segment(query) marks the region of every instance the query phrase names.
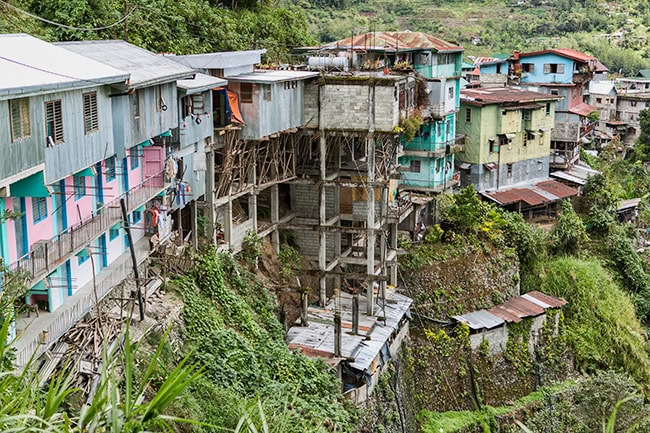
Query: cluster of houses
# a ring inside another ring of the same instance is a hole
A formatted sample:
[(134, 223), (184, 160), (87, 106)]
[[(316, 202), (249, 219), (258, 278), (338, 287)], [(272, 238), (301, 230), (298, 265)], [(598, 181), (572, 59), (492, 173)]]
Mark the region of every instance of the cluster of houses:
[[(238, 251), (248, 233), (270, 238), (276, 252), (280, 247), (280, 230), (291, 230), (305, 260), (304, 273), (316, 280), (319, 307), (330, 311), (334, 292), (362, 295), (355, 308), (356, 323), (369, 323), (364, 333), (381, 335), (382, 344), (369, 344), (342, 357), (347, 372), (365, 364), (354, 358), (361, 352), (366, 360), (384, 359), (402, 341), (410, 301), (391, 292), (398, 278), (398, 233), (409, 232), (413, 236), (435, 220), (435, 196), (471, 184), (483, 198), (534, 217), (549, 214), (558, 201), (578, 194), (587, 177), (595, 172), (579, 163), (580, 146), (597, 138), (633, 133), (638, 114), (627, 106), (640, 109), (650, 78), (621, 79), (608, 90), (600, 79), (606, 70), (594, 57), (564, 48), (463, 62), (463, 48), (426, 34), (414, 32), (371, 32), (321, 46), (298, 49), (307, 56), (305, 65), (257, 70), (265, 50), (184, 55), (157, 55), (123, 41), (45, 42), (25, 34), (0, 36), (0, 117), (8, 123), (0, 128), (0, 258), (9, 271), (27, 271), (30, 277), (24, 303), (39, 316), (16, 318), (18, 363), (23, 363), (34, 353), (42, 355), (98, 302), (122, 283), (134, 280), (130, 272), (165, 244), (198, 241), (202, 236), (222, 250)], [(300, 333), (321, 331), (304, 326), (290, 332), (292, 342), (311, 341)], [(386, 308), (398, 299), (401, 306), (386, 329)], [(343, 352), (361, 342), (357, 335)], [(369, 373), (361, 367), (356, 384)]]

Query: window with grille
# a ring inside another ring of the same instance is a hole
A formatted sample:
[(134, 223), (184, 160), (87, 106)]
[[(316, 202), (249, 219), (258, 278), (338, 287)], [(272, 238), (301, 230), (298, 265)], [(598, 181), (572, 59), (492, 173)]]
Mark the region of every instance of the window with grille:
[(420, 173), (421, 167), (421, 161), (419, 160), (411, 160), (410, 163), (410, 172), (416, 173)]
[(472, 109), (470, 108), (466, 108), (465, 115), (465, 120), (467, 123), (471, 123), (472, 119)]
[(47, 146), (51, 147), (64, 141), (64, 133), (62, 117), (62, 113), (61, 100), (57, 100), (53, 101), (49, 101), (45, 102), (45, 118), (46, 124)]
[(32, 203), (33, 223), (37, 223), (47, 218), (48, 214), (47, 209), (47, 199), (44, 197), (32, 197)]
[(85, 196), (86, 192), (86, 180), (85, 176), (74, 176), (73, 179), (73, 187), (75, 200), (77, 200)]
[(140, 93), (137, 89), (134, 94), (130, 96), (132, 97), (134, 118), (139, 118), (140, 116)]
[(96, 92), (92, 92), (83, 94), (84, 123), (84, 128), (85, 134), (89, 134), (98, 131), (98, 123), (97, 100), (97, 96)]
[(14, 142), (27, 138), (31, 136), (31, 126), (29, 112), (29, 98), (22, 98), (9, 101), (11, 120), (11, 128), (12, 142)]
[(252, 103), (253, 101), (253, 84), (251, 83), (241, 83), (240, 86), (240, 102), (243, 103)]

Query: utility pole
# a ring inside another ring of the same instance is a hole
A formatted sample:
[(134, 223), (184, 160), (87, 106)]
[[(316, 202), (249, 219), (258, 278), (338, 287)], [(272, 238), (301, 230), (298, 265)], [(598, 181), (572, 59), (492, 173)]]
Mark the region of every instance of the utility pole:
[(124, 28), (124, 41), (128, 42), (128, 20), (127, 16), (128, 12), (128, 0), (125, 0), (124, 7), (124, 15), (125, 19)]
[(124, 198), (120, 198), (120, 204), (122, 212), (124, 228), (126, 232), (129, 243), (129, 247), (131, 256), (133, 269), (136, 284), (140, 321), (144, 320), (144, 301), (142, 293), (136, 256), (127, 212), (125, 200)]

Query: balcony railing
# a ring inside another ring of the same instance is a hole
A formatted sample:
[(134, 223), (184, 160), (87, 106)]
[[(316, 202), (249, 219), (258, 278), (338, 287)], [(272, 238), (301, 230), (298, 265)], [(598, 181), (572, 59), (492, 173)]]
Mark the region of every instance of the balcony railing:
[[(25, 271), (31, 274), (31, 284), (33, 284), (54, 270), (72, 255), (78, 252), (111, 227), (122, 220), (122, 216), (119, 197), (98, 209), (90, 218), (85, 220), (50, 239), (36, 242), (29, 252), (10, 265), (9, 269), (13, 271)], [(130, 213), (146, 203), (164, 188), (163, 171), (146, 179), (140, 184), (123, 194), (120, 198), (125, 198), (127, 210)]]

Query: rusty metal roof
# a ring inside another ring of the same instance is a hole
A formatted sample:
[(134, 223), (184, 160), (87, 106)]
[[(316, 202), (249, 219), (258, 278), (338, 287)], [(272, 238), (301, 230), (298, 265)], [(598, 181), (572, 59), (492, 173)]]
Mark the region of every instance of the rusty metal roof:
[(523, 297), (516, 297), (508, 300), (502, 304), (490, 310), (491, 313), (501, 318), (507, 322), (517, 322), (527, 317), (532, 317), (540, 315), (544, 313), (545, 309)]
[(584, 103), (581, 103), (576, 106), (569, 108), (569, 111), (572, 113), (577, 114), (584, 117), (588, 116), (591, 113), (597, 111), (597, 108), (588, 104)]
[(577, 195), (580, 191), (554, 180), (547, 180), (536, 183), (532, 185), (506, 189), (502, 190), (481, 192), (481, 194), (503, 206), (515, 203), (522, 201), (530, 206), (536, 206), (541, 204), (554, 202), (569, 197)]
[(552, 180), (546, 180), (535, 184), (535, 187), (553, 195), (558, 198), (561, 199), (573, 196), (578, 195), (579, 191), (576, 189), (562, 183)]
[(506, 87), (500, 87), (496, 88), (483, 88), (465, 89), (461, 90), (461, 102), (473, 105), (482, 106), (492, 104), (519, 104), (524, 105), (538, 101), (552, 101), (562, 99), (557, 95), (553, 95), (546, 93), (522, 90)]
[(412, 32), (408, 31), (394, 32), (381, 31), (379, 32), (369, 32), (357, 35), (352, 37), (329, 43), (322, 48), (359, 49), (366, 49), (370, 51), (379, 51), (390, 52), (401, 51), (434, 50), (440, 52), (462, 52), (463, 48), (422, 32)]
[(582, 53), (572, 49), (566, 48), (556, 48), (526, 53), (520, 53), (518, 57), (527, 57), (539, 55), (544, 54), (554, 54), (574, 60), (580, 62), (584, 63), (592, 61), (597, 61), (593, 56)]
[(527, 299), (532, 302), (536, 303), (538, 305), (543, 308), (558, 308), (563, 306), (567, 304), (567, 301), (562, 298), (559, 298), (548, 295), (538, 291), (532, 291), (523, 295), (522, 297)]
[(549, 201), (543, 196), (535, 192), (529, 188), (514, 188), (505, 190), (481, 193), (484, 195), (502, 205), (506, 205), (522, 201), (531, 206), (536, 206)]

